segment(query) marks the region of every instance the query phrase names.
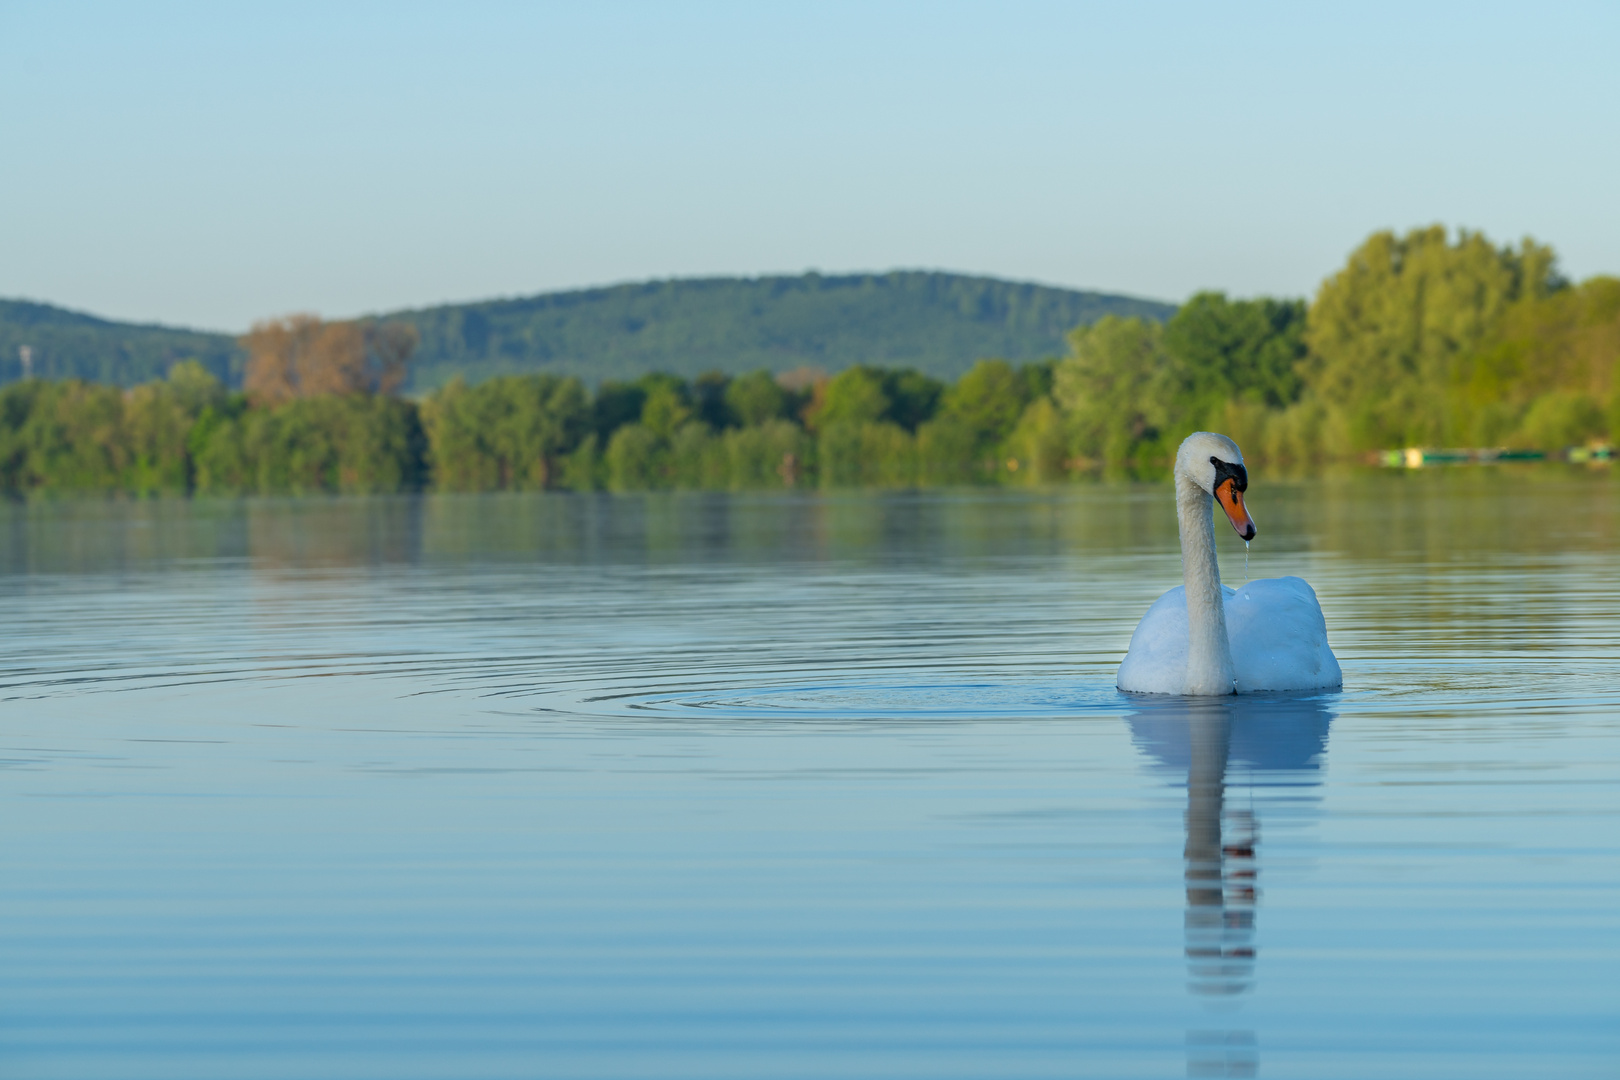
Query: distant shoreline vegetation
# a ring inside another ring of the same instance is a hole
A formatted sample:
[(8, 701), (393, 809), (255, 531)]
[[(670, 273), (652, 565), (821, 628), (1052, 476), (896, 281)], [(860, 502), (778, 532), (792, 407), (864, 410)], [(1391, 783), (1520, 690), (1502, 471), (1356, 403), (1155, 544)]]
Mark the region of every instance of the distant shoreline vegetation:
[(1558, 276), (1553, 251), (1528, 240), (1509, 248), (1439, 227), (1371, 236), (1311, 301), (1198, 294), (1163, 322), (1139, 315), (1106, 315), (1068, 333), (1066, 355), (1026, 364), (982, 359), (953, 382), (903, 367), (859, 365), (830, 376), (818, 371), (646, 375), (589, 388), (576, 376), (505, 373), (471, 385), (459, 376), (413, 400), (399, 397), (421, 334), (403, 321), (326, 322), (304, 315), (262, 323), (239, 341), (246, 360), (243, 391), (231, 392), (199, 357), (174, 364), (166, 378), (127, 388), (81, 381), (30, 379), (0, 388), (0, 490), (10, 493), (263, 494), (327, 492), (724, 489), (1054, 483), (1107, 471), (1156, 472), (1190, 429), (1223, 430), (1257, 462), (1300, 463), (1342, 460), (1407, 446), (1498, 446), (1555, 451), (1614, 438), (1620, 429), (1620, 280), (1602, 276), (1574, 285)]

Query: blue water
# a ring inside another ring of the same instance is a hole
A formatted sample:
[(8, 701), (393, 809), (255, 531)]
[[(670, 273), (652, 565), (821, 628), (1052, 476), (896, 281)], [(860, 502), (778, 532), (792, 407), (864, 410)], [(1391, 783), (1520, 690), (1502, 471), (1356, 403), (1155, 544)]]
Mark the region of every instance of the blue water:
[[(534, 496), (196, 503), (43, 503), (0, 508), (0, 1069), (5, 1077), (1508, 1077), (1615, 1077), (1620, 1066), (1620, 497), (1606, 475), (1535, 469), (1254, 482), (1254, 577), (1301, 573), (1319, 590), (1346, 691), (1206, 703), (1122, 696), (1111, 679), (1136, 618), (1180, 573), (1170, 498), (1161, 488), (1096, 486), (1055, 492), (817, 496)], [(1223, 574), (1243, 580), (1242, 541), (1224, 535)]]

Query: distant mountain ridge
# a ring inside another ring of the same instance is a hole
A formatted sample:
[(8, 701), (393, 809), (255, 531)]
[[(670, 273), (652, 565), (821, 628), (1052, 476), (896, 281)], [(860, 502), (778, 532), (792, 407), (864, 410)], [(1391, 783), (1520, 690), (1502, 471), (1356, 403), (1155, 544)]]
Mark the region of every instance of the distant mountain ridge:
[(0, 383), (14, 382), (27, 374), (47, 378), (76, 378), (119, 385), (131, 385), (163, 376), (176, 361), (195, 358), (231, 385), (239, 385), (244, 356), (232, 336), (160, 325), (117, 322), (47, 304), (29, 301), (0, 300)]
[(414, 387), (436, 386), (458, 373), (474, 379), (507, 372), (541, 370), (582, 376), (590, 381), (632, 377), (656, 369), (690, 377), (710, 369), (734, 374), (762, 368), (777, 372), (810, 365), (833, 372), (858, 363), (910, 367), (950, 379), (989, 355), (1022, 361), (1062, 353), (1067, 331), (1111, 313), (1166, 319), (1176, 307), (1147, 300), (939, 272), (899, 271), (893, 273), (664, 280), (402, 312), (390, 317), (414, 322), (422, 336), (411, 378)]
[[(1019, 361), (1060, 354), (1068, 330), (1110, 314), (1166, 320), (1176, 306), (1149, 300), (941, 272), (900, 271), (876, 274), (670, 279), (392, 312), (376, 318), (415, 324), (421, 336), (408, 388), (427, 390), (460, 375), (472, 382), (505, 373), (541, 371), (580, 376), (592, 384), (661, 370), (689, 377), (713, 369), (733, 374), (763, 368), (777, 373), (808, 365), (833, 372), (858, 363), (914, 368), (942, 378), (955, 378), (980, 358), (994, 356)], [(239, 384), (243, 357), (231, 336), (160, 326), (117, 323), (34, 302), (0, 301), (0, 382), (20, 378), (19, 346), (30, 346), (35, 376), (88, 378), (128, 385), (161, 376), (175, 360), (196, 357), (232, 385)]]

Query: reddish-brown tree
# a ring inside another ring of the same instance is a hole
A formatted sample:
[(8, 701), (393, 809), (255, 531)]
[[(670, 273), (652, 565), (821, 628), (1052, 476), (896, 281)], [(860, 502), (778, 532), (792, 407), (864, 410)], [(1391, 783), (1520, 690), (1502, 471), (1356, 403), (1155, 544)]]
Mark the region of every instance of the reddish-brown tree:
[(311, 314), (298, 314), (258, 323), (239, 340), (249, 354), (244, 387), (255, 404), (272, 407), (299, 397), (368, 393), (393, 394), (402, 385), (417, 342), (415, 327), (401, 323), (326, 322)]

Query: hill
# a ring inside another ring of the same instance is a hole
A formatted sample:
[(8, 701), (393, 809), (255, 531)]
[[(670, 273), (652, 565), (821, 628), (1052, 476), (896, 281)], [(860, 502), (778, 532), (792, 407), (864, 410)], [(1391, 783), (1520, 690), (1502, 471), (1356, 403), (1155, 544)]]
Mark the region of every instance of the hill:
[(1173, 304), (946, 273), (906, 271), (883, 274), (668, 280), (402, 312), (389, 317), (413, 322), (422, 336), (411, 378), (414, 389), (433, 388), (459, 372), (472, 381), (502, 373), (539, 370), (583, 376), (587, 381), (630, 378), (654, 370), (692, 376), (711, 369), (734, 374), (764, 368), (777, 373), (808, 365), (834, 372), (858, 363), (909, 367), (952, 380), (982, 357), (1031, 360), (1064, 352), (1064, 333), (1108, 314), (1141, 315), (1162, 321), (1175, 311)]
[(231, 336), (157, 325), (121, 323), (36, 302), (0, 300), (0, 383), (16, 381), (25, 374), (21, 350), (26, 348), (31, 355), (30, 369), (33, 376), (56, 379), (72, 377), (126, 386), (161, 377), (180, 359), (197, 359), (230, 385), (239, 384), (244, 357)]
[[(473, 383), (497, 374), (537, 371), (579, 376), (592, 384), (661, 370), (688, 376), (714, 369), (734, 374), (764, 368), (777, 373), (808, 365), (834, 372), (858, 363), (911, 368), (952, 380), (980, 358), (1034, 359), (1063, 352), (1066, 331), (1111, 313), (1167, 319), (1175, 306), (1141, 299), (945, 273), (908, 271), (883, 274), (667, 280), (394, 312), (378, 318), (413, 323), (421, 336), (408, 388), (431, 389), (460, 374)], [(126, 385), (161, 376), (175, 360), (196, 357), (232, 385), (239, 385), (242, 354), (229, 335), (112, 322), (42, 304), (0, 300), (0, 382), (20, 378), (19, 346), (30, 346), (35, 376), (81, 378)]]

